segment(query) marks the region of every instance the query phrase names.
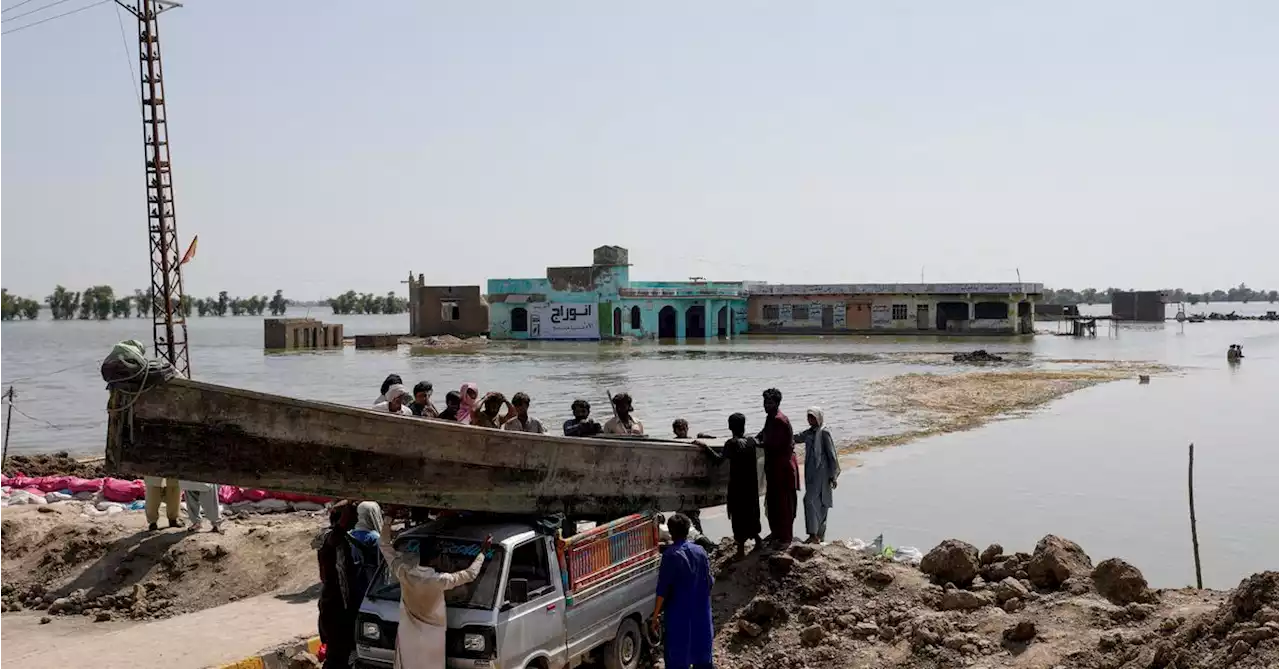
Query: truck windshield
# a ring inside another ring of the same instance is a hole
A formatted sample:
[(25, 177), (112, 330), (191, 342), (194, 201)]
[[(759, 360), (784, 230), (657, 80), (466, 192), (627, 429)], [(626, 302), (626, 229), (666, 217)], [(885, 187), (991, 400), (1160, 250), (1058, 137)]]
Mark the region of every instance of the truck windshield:
[[(471, 564), (480, 548), (478, 541), (440, 537), (407, 537), (396, 542), (396, 550), (403, 553), (418, 555), (424, 547), (437, 556), (431, 566), (438, 571), (449, 573), (464, 570)], [(503, 556), (502, 547), (492, 546), (488, 551), (478, 578), (471, 583), (445, 591), (446, 605), (452, 607), (489, 610), (494, 607)], [(400, 585), (390, 573), (384, 561), (367, 595), (372, 599), (399, 600), (401, 595)]]

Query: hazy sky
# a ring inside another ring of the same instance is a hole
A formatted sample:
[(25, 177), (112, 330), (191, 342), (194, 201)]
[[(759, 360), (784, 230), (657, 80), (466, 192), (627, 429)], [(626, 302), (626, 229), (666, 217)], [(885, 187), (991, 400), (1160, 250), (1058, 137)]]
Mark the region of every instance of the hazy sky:
[[(794, 2), (627, 3), (582, 1), (400, 2), (193, 0), (162, 18), (178, 224), (183, 244), (199, 233), (199, 256), (184, 273), (189, 294), (266, 293), (280, 287), (296, 299), (395, 288), (411, 269), (434, 283), (478, 283), (489, 277), (540, 276), (547, 265), (586, 264), (601, 243), (627, 246), (636, 279), (714, 278), (802, 282), (919, 281), (975, 281), (1039, 281), (1054, 286), (1227, 288), (1278, 286), (1277, 3), (1273, 0)], [(127, 289), (146, 285), (148, 265), (140, 120), (130, 63), (136, 67), (136, 24), (126, 17), (127, 58), (113, 4), (107, 4), (2, 38), (2, 284), (15, 293), (43, 297), (59, 281), (75, 289), (102, 282)], [(92, 2), (74, 0), (32, 17), (6, 21), (4, 30)], [(5, 19), (52, 0), (36, 0)]]

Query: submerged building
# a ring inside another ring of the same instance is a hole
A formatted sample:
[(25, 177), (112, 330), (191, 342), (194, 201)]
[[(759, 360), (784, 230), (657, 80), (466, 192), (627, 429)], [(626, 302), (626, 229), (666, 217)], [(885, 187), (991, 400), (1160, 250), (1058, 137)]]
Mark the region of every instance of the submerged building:
[(488, 280), (489, 332), (490, 339), (593, 340), (615, 338), (663, 338), (694, 339), (729, 338), (747, 331), (747, 300), (743, 282), (672, 281), (668, 282), (631, 282), (628, 249), (615, 246), (602, 246), (593, 251), (592, 265), (547, 268), (545, 277), (494, 279)]
[(919, 284), (817, 284), (791, 285), (754, 284), (749, 287), (747, 318), (749, 332), (810, 333), (1031, 334), (1034, 330), (1034, 304), (1043, 292), (1043, 285), (1035, 283), (969, 283)]
[(591, 265), (547, 268), (545, 277), (490, 279), (487, 287), (489, 336), (493, 339), (593, 340), (616, 338), (706, 339), (729, 338), (745, 333), (874, 334), (1032, 334), (1034, 325), (1034, 306), (1044, 291), (1040, 283), (870, 284), (772, 284), (743, 281), (631, 281), (628, 250), (613, 245), (595, 248)]

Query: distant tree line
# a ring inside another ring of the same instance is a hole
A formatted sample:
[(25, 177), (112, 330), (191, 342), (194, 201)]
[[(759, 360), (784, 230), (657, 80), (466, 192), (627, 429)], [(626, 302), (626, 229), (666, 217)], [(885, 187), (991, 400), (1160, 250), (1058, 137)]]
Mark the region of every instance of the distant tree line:
[[(72, 292), (59, 284), (45, 300), (53, 320), (105, 320), (112, 318), (149, 317), (152, 313), (153, 291), (138, 289), (132, 294), (117, 298), (112, 286), (92, 286), (81, 292)], [(283, 316), (291, 302), (284, 297), (281, 290), (277, 290), (272, 298), (261, 296), (229, 298), (227, 291), (221, 291), (217, 298), (192, 299), (189, 295), (181, 298), (179, 309), (183, 315), (189, 316), (194, 312), (200, 316), (251, 315), (261, 315), (268, 311), (275, 316)], [(32, 320), (38, 317), (41, 304), (35, 300), (12, 296), (3, 288), (3, 320), (22, 318)]]
[[(1170, 302), (1187, 302), (1194, 305), (1203, 302), (1264, 302), (1275, 303), (1280, 300), (1280, 294), (1277, 290), (1263, 291), (1251, 289), (1243, 283), (1226, 291), (1216, 290), (1204, 292), (1188, 292), (1181, 288), (1167, 289)], [(1044, 302), (1052, 304), (1087, 304), (1110, 303), (1113, 292), (1123, 292), (1122, 289), (1109, 287), (1104, 290), (1088, 288), (1078, 292), (1072, 289), (1055, 289), (1045, 288), (1044, 293)]]
[(328, 298), (327, 302), (334, 314), (396, 314), (405, 313), (408, 309), (408, 300), (397, 296), (394, 291), (390, 291), (384, 296), (380, 297), (370, 293), (358, 294), (352, 289), (341, 295), (334, 297)]
[(39, 316), (40, 303), (34, 300), (10, 295), (7, 289), (0, 289), (0, 320), (7, 320), (21, 319), (34, 320)]

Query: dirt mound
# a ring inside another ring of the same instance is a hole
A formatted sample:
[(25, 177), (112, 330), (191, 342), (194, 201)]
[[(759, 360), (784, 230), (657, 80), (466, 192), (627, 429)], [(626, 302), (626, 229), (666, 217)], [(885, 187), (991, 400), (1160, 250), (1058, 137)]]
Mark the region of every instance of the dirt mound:
[(62, 505), (5, 508), (3, 522), (3, 586), (0, 595), (0, 610), (41, 609), (52, 615), (83, 615), (106, 621), (116, 616), (140, 619), (163, 617), (198, 610), (273, 591), (300, 592), (313, 585), (318, 579), (310, 543), (324, 523), (318, 515), (300, 513), (225, 521), (225, 534), (189, 533), (180, 528), (148, 533), (142, 513), (123, 514), (106, 519), (89, 519)]
[(41, 476), (75, 476), (88, 479), (99, 478), (105, 476), (102, 460), (84, 462), (71, 457), (65, 450), (51, 454), (23, 455), (8, 456), (2, 469), (5, 476), (13, 476), (19, 473), (34, 477)]
[(716, 666), (744, 669), (823, 667), (833, 669), (893, 666), (927, 668), (965, 666), (1004, 667), (1085, 667), (1090, 668), (1276, 666), (1276, 572), (1268, 572), (1248, 578), (1233, 592), (1166, 590), (1155, 592), (1151, 603), (1114, 604), (1091, 589), (1088, 577), (1069, 577), (1054, 587), (1036, 588), (1025, 574), (1033, 556), (1022, 552), (1007, 557), (994, 545), (982, 559), (981, 574), (966, 588), (934, 584), (919, 568), (897, 564), (834, 543), (817, 549), (794, 547), (786, 554), (757, 550), (741, 560), (732, 560), (733, 546), (725, 541), (712, 557), (716, 580), (712, 596)]

